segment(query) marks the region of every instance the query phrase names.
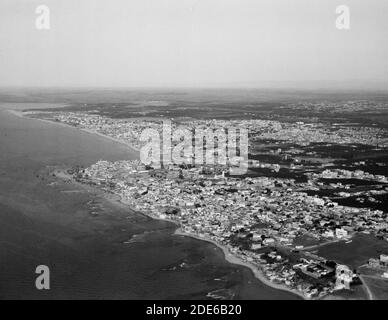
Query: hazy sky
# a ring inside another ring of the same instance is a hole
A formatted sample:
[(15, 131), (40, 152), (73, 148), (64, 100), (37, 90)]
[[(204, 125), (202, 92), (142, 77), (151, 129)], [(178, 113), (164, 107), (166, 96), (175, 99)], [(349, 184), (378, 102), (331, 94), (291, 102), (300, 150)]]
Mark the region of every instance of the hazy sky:
[[(259, 86), (269, 83), (297, 83), (310, 84), (322, 82), (349, 83), (376, 82), (383, 86), (388, 83), (388, 0), (166, 0), (0, 0), (0, 85), (47, 86), (232, 86)], [(50, 8), (51, 30), (37, 30), (35, 26), (36, 6), (44, 4)], [(336, 15), (335, 7), (344, 3), (350, 7), (350, 30), (338, 30), (335, 26)]]

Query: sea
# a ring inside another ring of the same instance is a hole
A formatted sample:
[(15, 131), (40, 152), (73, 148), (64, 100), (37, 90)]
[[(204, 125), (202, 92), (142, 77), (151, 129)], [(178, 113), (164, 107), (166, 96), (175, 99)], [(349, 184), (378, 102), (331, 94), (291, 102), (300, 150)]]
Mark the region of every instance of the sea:
[[(98, 191), (92, 191), (52, 177), (52, 169), (58, 167), (64, 168), (79, 165), (87, 166), (99, 160), (125, 160), (137, 158), (137, 154), (123, 145), (77, 129), (33, 119), (19, 117), (6, 111), (10, 109), (24, 109), (45, 107), (38, 103), (0, 103), (0, 299), (299, 299), (296, 295), (269, 287), (254, 277), (250, 269), (227, 262), (221, 250), (210, 243), (174, 234), (175, 226), (169, 222), (154, 220), (113, 201)], [(40, 265), (48, 266), (50, 271), (50, 290), (37, 290), (35, 283), (37, 277), (36, 268)], [(97, 207), (96, 212), (91, 212), (91, 205)]]

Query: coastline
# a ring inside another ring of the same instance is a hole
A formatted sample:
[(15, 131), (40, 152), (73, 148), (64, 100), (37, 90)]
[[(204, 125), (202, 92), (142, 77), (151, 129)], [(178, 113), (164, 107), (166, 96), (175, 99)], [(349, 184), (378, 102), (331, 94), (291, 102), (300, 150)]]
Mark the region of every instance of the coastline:
[[(135, 209), (119, 195), (112, 193), (115, 197), (109, 197), (106, 191), (99, 189), (101, 191), (105, 194), (105, 198), (110, 201), (126, 206), (132, 211), (139, 213), (152, 219), (173, 223), (177, 227), (172, 235), (190, 237), (197, 240), (205, 241), (211, 243), (223, 251), (225, 260), (231, 264), (240, 265), (250, 269), (256, 279), (269, 287), (279, 290), (285, 291), (296, 295), (306, 300), (307, 298), (300, 292), (294, 289), (289, 288), (284, 285), (275, 283), (266, 278), (263, 272), (256, 266), (248, 262), (246, 262), (229, 252), (229, 250), (224, 246), (211, 239), (200, 237), (194, 234), (187, 233), (182, 231), (178, 222), (170, 219), (157, 217)], [(75, 127), (64, 123), (38, 118), (28, 117), (28, 113), (16, 110), (8, 109), (7, 111), (18, 117), (33, 119), (42, 121), (46, 123), (55, 124), (68, 128), (73, 128), (91, 134), (95, 134), (101, 137), (126, 146), (133, 150), (135, 153), (140, 151), (127, 143), (118, 139), (108, 136), (93, 130)], [(55, 174), (62, 179), (67, 179), (76, 184), (86, 187), (86, 185), (76, 181), (71, 177), (73, 176), (67, 174), (65, 169), (60, 170)], [(92, 185), (87, 187), (95, 188)]]
[(60, 126), (68, 128), (73, 128), (89, 134), (97, 135), (103, 138), (107, 139), (116, 143), (118, 143), (130, 148), (133, 152), (138, 153), (139, 153), (139, 149), (135, 148), (134, 146), (121, 140), (112, 137), (101, 133), (94, 130), (72, 126), (64, 123), (40, 118), (31, 117), (27, 116), (30, 114), (34, 114), (33, 112), (27, 113), (28, 111), (22, 112), (24, 111), (15, 110), (11, 109), (7, 109), (6, 111), (18, 117), (29, 119), (38, 120), (47, 123), (60, 125)]
[(229, 252), (228, 248), (222, 245), (211, 239), (204, 237), (200, 237), (194, 234), (189, 233), (185, 232), (179, 228), (175, 230), (174, 235), (181, 236), (191, 237), (191, 238), (211, 243), (216, 246), (223, 251), (224, 256), (226, 261), (232, 264), (240, 265), (249, 268), (257, 279), (266, 285), (275, 289), (289, 292), (298, 296), (307, 301), (307, 299), (302, 293), (294, 289), (289, 288), (284, 285), (275, 283), (266, 278), (263, 272), (256, 266), (248, 262), (243, 261), (243, 260)]
[[(255, 278), (264, 284), (272, 288), (279, 290), (285, 291), (296, 295), (305, 300), (308, 300), (302, 293), (294, 289), (289, 288), (284, 285), (275, 283), (266, 278), (263, 272), (256, 266), (248, 262), (243, 261), (243, 260), (229, 252), (228, 248), (221, 244), (211, 239), (204, 237), (200, 237), (194, 234), (189, 233), (182, 231), (181, 227), (179, 222), (170, 219), (164, 218), (156, 217), (145, 212), (136, 210), (125, 200), (119, 195), (114, 193), (108, 195), (107, 191), (96, 188), (102, 192), (107, 200), (124, 206), (132, 211), (143, 215), (152, 219), (167, 222), (174, 224), (176, 228), (173, 234), (175, 236), (183, 236), (192, 238), (197, 240), (209, 242), (217, 247), (222, 250), (224, 257), (226, 261), (232, 264), (239, 265), (243, 266), (251, 270)], [(56, 172), (56, 174), (59, 178), (71, 180), (71, 182), (81, 186), (85, 188), (95, 188), (96, 187), (83, 184), (74, 180), (71, 175), (68, 175), (64, 170), (60, 170), (60, 173)], [(111, 195), (115, 197), (111, 197)]]

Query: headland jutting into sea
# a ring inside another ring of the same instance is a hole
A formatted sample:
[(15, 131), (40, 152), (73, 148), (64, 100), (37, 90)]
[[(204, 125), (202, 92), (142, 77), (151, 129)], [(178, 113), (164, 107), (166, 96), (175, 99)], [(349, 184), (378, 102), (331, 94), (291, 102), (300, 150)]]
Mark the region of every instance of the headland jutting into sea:
[[(122, 201), (134, 209), (155, 218), (173, 221), (179, 225), (178, 233), (214, 243), (222, 249), (228, 261), (249, 267), (260, 280), (273, 287), (293, 292), (305, 298), (324, 298), (338, 290), (349, 289), (360, 284), (364, 286), (357, 271), (352, 271), (351, 267), (316, 255), (311, 250), (342, 240), (351, 243), (353, 236), (361, 232), (384, 238), (384, 212), (378, 210), (362, 209), (341, 206), (330, 200), (308, 195), (305, 191), (319, 186), (321, 176), (310, 176), (309, 181), (296, 183), (294, 179), (251, 178), (247, 177), (238, 179), (220, 175), (222, 168), (216, 167), (204, 169), (193, 166), (171, 167), (167, 170), (148, 168), (135, 161), (124, 161), (113, 163), (102, 161), (90, 167), (70, 171), (72, 179), (120, 195)], [(339, 128), (334, 134), (323, 126), (299, 123), (290, 131), (289, 125), (267, 121), (244, 122), (259, 131), (262, 139), (278, 140), (283, 136), (295, 143), (318, 142), (352, 144), (379, 144), (381, 149), (387, 147), (384, 132), (377, 133), (370, 129)], [(122, 142), (139, 150), (138, 133), (141, 128), (158, 125), (148, 120), (115, 120), (90, 114), (58, 112), (38, 115), (39, 118), (63, 123), (106, 136), (116, 142)], [(383, 191), (387, 181), (385, 176), (360, 172), (336, 171), (326, 164), (324, 176), (335, 177), (342, 175), (359, 178), (363, 175), (367, 179), (383, 185)], [(278, 173), (281, 167), (277, 164), (263, 164), (258, 161), (249, 163), (254, 167), (268, 167)], [(301, 236), (310, 238), (306, 245), (296, 242)], [(386, 257), (382, 255), (378, 264), (383, 267)], [(192, 126), (201, 126), (203, 122), (193, 121)], [(217, 126), (225, 123), (214, 121), (210, 125)], [(231, 121), (235, 125), (239, 125), (239, 121)], [(197, 189), (199, 183), (203, 193)], [(63, 177), (70, 178), (64, 174), (58, 174)], [(288, 133), (282, 136), (281, 131)], [(294, 170), (296, 165), (291, 163)]]
[[(16, 256), (3, 257), (13, 269), (4, 268), (1, 295), (18, 298), (32, 297), (36, 299), (45, 298), (111, 298), (138, 299), (162, 297), (168, 298), (229, 299), (236, 297), (250, 299), (297, 299), (296, 295), (269, 287), (255, 280), (249, 269), (226, 263), (221, 251), (203, 241), (190, 240), (186, 237), (171, 236), (175, 228), (169, 221), (144, 218), (142, 214), (129, 210), (127, 205), (119, 205), (118, 198), (110, 193), (103, 193), (95, 188), (84, 190), (85, 185), (70, 183), (51, 175), (58, 167), (69, 168), (78, 164), (89, 166), (99, 159), (131, 159), (136, 153), (124, 151), (129, 148), (122, 144), (112, 145), (109, 138), (75, 130), (67, 125), (49, 121), (42, 121), (28, 117), (8, 115), (2, 110), (2, 120), (7, 124), (1, 126), (3, 150), (6, 162), (1, 164), (7, 174), (3, 173), (0, 183), (8, 176), (12, 176), (5, 201), (13, 207), (13, 191), (17, 186), (17, 207), (24, 208), (23, 212), (38, 228), (34, 234), (39, 234), (40, 238), (48, 236), (46, 245), (33, 249), (33, 244), (41, 241), (28, 237), (30, 226), (23, 226), (23, 236), (15, 244), (21, 243), (31, 255), (36, 255), (36, 262), (23, 257), (19, 264), (15, 262)], [(29, 286), (29, 278), (37, 263), (53, 266), (55, 283), (50, 292), (44, 295)], [(1, 242), (9, 238), (9, 232), (21, 225), (16, 225), (18, 216), (14, 211), (12, 221), (0, 238)], [(58, 240), (67, 247), (50, 250)], [(1, 219), (6, 224), (6, 212), (2, 206)], [(12, 147), (8, 148), (3, 138), (12, 140)], [(14, 154), (13, 149), (22, 157), (19, 162)], [(146, 276), (151, 270), (158, 278)], [(23, 244), (22, 239), (31, 239), (28, 244)], [(9, 283), (4, 279), (17, 279), (17, 280)], [(33, 206), (44, 206), (36, 211)], [(112, 280), (112, 272), (118, 276)], [(49, 227), (47, 236), (45, 225)], [(11, 157), (13, 165), (8, 164)], [(24, 108), (21, 103), (18, 110)], [(29, 144), (23, 147), (23, 141)], [(69, 277), (69, 271), (74, 275)]]
[[(174, 235), (181, 236), (185, 236), (202, 241), (210, 242), (222, 250), (225, 258), (228, 262), (246, 267), (250, 269), (256, 278), (266, 285), (279, 290), (287, 291), (304, 299), (307, 299), (303, 294), (286, 286), (272, 282), (266, 278), (262, 271), (256, 266), (251, 263), (244, 261), (231, 253), (227, 247), (218, 242), (203, 236), (201, 237), (193, 233), (183, 231), (180, 227), (180, 225), (177, 221), (164, 216), (162, 217), (147, 213), (147, 211), (139, 211), (131, 205), (134, 205), (120, 196), (115, 200), (127, 206), (131, 209), (147, 216), (153, 219), (165, 221), (172, 223), (177, 226)], [(83, 131), (91, 134), (95, 134), (116, 143), (120, 143), (130, 148), (137, 153), (139, 149), (126, 142), (108, 135), (103, 134), (95, 130), (84, 128), (77, 128)], [(67, 169), (61, 169), (55, 168), (51, 173), (62, 180), (83, 186), (86, 184), (77, 182), (74, 178), (73, 174), (69, 174)], [(7, 110), (11, 113), (19, 117), (27, 117), (36, 114), (35, 112), (25, 112), (17, 110)], [(74, 127), (60, 122), (34, 117), (35, 120), (50, 123), (54, 123), (57, 125), (74, 128)], [(111, 202), (111, 193), (107, 192), (107, 199)]]

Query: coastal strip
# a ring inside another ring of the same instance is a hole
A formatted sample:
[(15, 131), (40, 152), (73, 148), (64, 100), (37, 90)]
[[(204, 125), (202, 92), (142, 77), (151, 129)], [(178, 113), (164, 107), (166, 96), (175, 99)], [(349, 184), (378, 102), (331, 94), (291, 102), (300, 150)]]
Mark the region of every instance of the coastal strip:
[(298, 296), (306, 300), (307, 298), (300, 292), (294, 289), (289, 288), (284, 285), (275, 283), (266, 278), (263, 272), (256, 266), (248, 262), (243, 261), (243, 260), (229, 252), (227, 247), (211, 239), (204, 237), (200, 237), (194, 234), (189, 233), (185, 232), (179, 228), (175, 230), (174, 235), (184, 236), (211, 243), (217, 247), (222, 250), (223, 254), (224, 254), (225, 260), (232, 264), (239, 265), (249, 268), (257, 279), (266, 285), (275, 289), (289, 292)]
[[(176, 221), (170, 219), (157, 217), (144, 212), (140, 212), (131, 207), (129, 203), (124, 200), (120, 195), (114, 193), (115, 197), (109, 197), (107, 193), (102, 190), (106, 196), (106, 199), (119, 204), (124, 205), (133, 211), (139, 213), (152, 219), (173, 223), (177, 228), (174, 233), (175, 236), (183, 236), (190, 237), (197, 240), (209, 242), (222, 250), (226, 261), (232, 264), (243, 266), (251, 270), (255, 278), (257, 279), (267, 286), (279, 290), (285, 291), (297, 295), (303, 299), (307, 299), (303, 294), (297, 290), (288, 287), (284, 285), (275, 283), (266, 278), (263, 272), (256, 266), (243, 260), (229, 252), (228, 248), (213, 240), (205, 237), (200, 237), (194, 234), (183, 232), (180, 228), (180, 224)], [(93, 130), (75, 127), (62, 123), (45, 119), (32, 117), (28, 117), (28, 113), (15, 110), (6, 110), (19, 117), (38, 120), (48, 123), (60, 125), (67, 128), (73, 128), (91, 134), (95, 134), (103, 138), (109, 139), (111, 141), (122, 144), (137, 152), (139, 151), (131, 145), (121, 140), (109, 136)], [(57, 170), (56, 175), (60, 179), (70, 180), (71, 182), (85, 187), (85, 185), (74, 180), (73, 177), (64, 170)]]
[(176, 221), (171, 219), (158, 217), (155, 216), (142, 211), (139, 211), (132, 207), (127, 201), (117, 194), (109, 194), (105, 191), (93, 186), (83, 184), (74, 180), (72, 176), (64, 170), (57, 170), (54, 174), (58, 177), (65, 180), (69, 180), (73, 183), (85, 188), (97, 189), (105, 194), (105, 197), (108, 201), (124, 206), (132, 211), (143, 215), (152, 219), (172, 223), (176, 228), (173, 234), (175, 236), (183, 236), (192, 238), (197, 240), (209, 242), (210, 243), (222, 250), (226, 261), (232, 264), (243, 266), (251, 270), (255, 278), (257, 279), (267, 286), (279, 290), (285, 291), (296, 295), (304, 299), (308, 299), (303, 294), (297, 290), (288, 287), (284, 285), (275, 283), (266, 278), (263, 272), (255, 265), (245, 261), (234, 255), (229, 251), (227, 247), (213, 240), (206, 237), (201, 237), (195, 234), (185, 232), (180, 228), (180, 224)]
[(25, 111), (25, 112), (19, 110), (7, 109), (6, 111), (16, 116), (27, 119), (31, 119), (41, 121), (46, 123), (59, 125), (63, 127), (69, 128), (73, 128), (89, 134), (97, 135), (102, 138), (107, 139), (116, 143), (121, 144), (131, 149), (134, 153), (138, 153), (139, 149), (136, 148), (132, 145), (126, 142), (116, 138), (101, 133), (94, 130), (87, 129), (85, 128), (81, 128), (73, 126), (60, 122), (34, 117), (30, 117), (27, 115), (37, 114), (34, 112), (29, 112)]

